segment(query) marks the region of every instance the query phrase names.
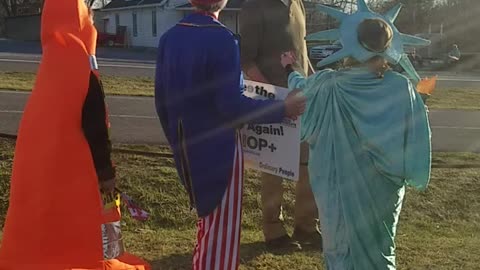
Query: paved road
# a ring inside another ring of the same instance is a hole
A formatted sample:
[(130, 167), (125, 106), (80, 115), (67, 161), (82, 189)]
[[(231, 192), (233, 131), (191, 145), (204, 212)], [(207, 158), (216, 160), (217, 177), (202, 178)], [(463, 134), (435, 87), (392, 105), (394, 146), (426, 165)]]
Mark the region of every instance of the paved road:
[[(140, 61), (144, 61), (155, 60), (156, 48), (115, 48), (97, 47), (96, 53), (97, 57), (106, 58), (119, 59)], [(0, 52), (4, 53), (13, 54), (20, 54), (38, 56), (42, 54), (42, 49), (39, 42), (31, 41), (19, 41), (4, 39), (0, 38)]]
[[(107, 101), (109, 106), (112, 128), (112, 138), (115, 142), (145, 144), (162, 144), (166, 142), (158, 120), (155, 114), (154, 103), (152, 98), (133, 97), (108, 97)], [(0, 133), (16, 134), (25, 103), (29, 95), (27, 92), (18, 92), (0, 91)]]
[[(139, 54), (136, 60), (134, 56), (123, 57), (121, 53), (115, 54), (109, 53), (104, 56), (116, 56), (124, 58), (108, 58), (99, 56), (98, 60), (102, 75), (110, 75), (132, 77), (139, 76), (150, 77), (154, 77), (154, 61), (151, 55), (143, 59), (137, 59), (144, 54)], [(0, 52), (0, 71), (21, 72), (36, 72), (42, 55), (36, 54), (14, 53), (6, 52)], [(445, 72), (436, 73), (424, 72), (421, 76), (426, 76), (439, 75), (438, 88), (465, 88), (480, 89), (480, 74), (470, 73), (463, 73), (457, 74)]]
[[(165, 138), (155, 114), (153, 98), (143, 97), (116, 97), (108, 96), (107, 101), (111, 115), (113, 141), (116, 142), (146, 144), (165, 144)], [(430, 114), (433, 133), (433, 147), (435, 151), (463, 151), (480, 152), (480, 112), (446, 111), (432, 111)], [(0, 91), (0, 133), (5, 133), (16, 134), (17, 129), (22, 113), (24, 105), (30, 93), (22, 92), (18, 92)]]
[[(112, 75), (126, 77), (136, 77), (140, 76), (145, 77), (153, 77), (155, 68), (154, 65), (154, 60), (136, 60), (124, 59), (102, 58), (99, 57), (98, 60), (102, 75)], [(41, 55), (4, 53), (0, 52), (0, 72), (36, 72), (41, 59)]]

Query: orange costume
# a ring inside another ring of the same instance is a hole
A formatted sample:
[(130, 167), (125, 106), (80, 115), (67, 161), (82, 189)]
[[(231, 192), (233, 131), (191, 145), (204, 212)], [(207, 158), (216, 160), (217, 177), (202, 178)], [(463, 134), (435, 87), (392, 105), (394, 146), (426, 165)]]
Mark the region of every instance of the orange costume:
[[(139, 259), (126, 253), (115, 259), (104, 260), (102, 241), (102, 224), (111, 221), (113, 217), (102, 214), (103, 207), (98, 182), (115, 178), (115, 171), (110, 159), (110, 148), (103, 92), (96, 68), (95, 54), (97, 33), (87, 7), (82, 0), (45, 0), (42, 18), (42, 41), (43, 55), (34, 88), (24, 112), (19, 131), (11, 180), (10, 207), (7, 214), (0, 254), (0, 270), (69, 270), (73, 269), (124, 270), (140, 270), (149, 269), (148, 265)], [(87, 100), (93, 100), (100, 104), (95, 110), (85, 109)], [(94, 128), (87, 132), (84, 124), (86, 118), (92, 119)]]

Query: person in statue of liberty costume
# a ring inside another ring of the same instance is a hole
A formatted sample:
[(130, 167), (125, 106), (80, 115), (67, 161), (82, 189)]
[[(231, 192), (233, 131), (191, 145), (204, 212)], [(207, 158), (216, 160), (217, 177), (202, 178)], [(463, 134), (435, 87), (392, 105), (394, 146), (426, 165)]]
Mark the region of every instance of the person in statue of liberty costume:
[[(431, 158), (431, 136), (426, 107), (416, 86), (420, 79), (403, 50), (403, 44), (426, 45), (428, 41), (399, 33), (393, 23), (400, 9), (399, 5), (383, 16), (373, 13), (362, 0), (358, 0), (358, 12), (351, 15), (323, 6), (319, 8), (341, 21), (340, 29), (317, 33), (306, 38), (312, 40), (340, 40), (343, 46), (341, 51), (319, 63), (325, 65), (343, 59), (351, 66), (337, 71), (324, 70), (306, 78), (291, 68), (296, 59), (292, 53), (283, 53), (281, 62), (288, 72), (289, 89), (301, 89), (307, 100), (307, 109), (301, 120), (301, 141), (307, 141), (310, 147), (309, 168), (311, 185), (319, 210), (323, 239), (325, 262), (328, 270), (365, 270), (396, 269), (395, 254), (395, 239), (398, 222), (407, 185), (420, 190), (426, 189), (430, 178)], [(409, 75), (410, 79), (389, 69), (388, 62), (393, 64), (400, 63)]]

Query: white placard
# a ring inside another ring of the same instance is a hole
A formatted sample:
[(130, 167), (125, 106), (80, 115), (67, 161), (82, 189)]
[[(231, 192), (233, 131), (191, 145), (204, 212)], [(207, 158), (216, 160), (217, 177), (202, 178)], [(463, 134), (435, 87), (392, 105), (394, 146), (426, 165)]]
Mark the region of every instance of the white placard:
[[(295, 120), (285, 119), (283, 123), (279, 124), (246, 124), (241, 131), (241, 139), (244, 151), (245, 165), (250, 168), (291, 180), (298, 180), (300, 157), (300, 120)], [(284, 100), (289, 93), (288, 89), (266, 84), (245, 80), (244, 95), (256, 99), (269, 99)]]

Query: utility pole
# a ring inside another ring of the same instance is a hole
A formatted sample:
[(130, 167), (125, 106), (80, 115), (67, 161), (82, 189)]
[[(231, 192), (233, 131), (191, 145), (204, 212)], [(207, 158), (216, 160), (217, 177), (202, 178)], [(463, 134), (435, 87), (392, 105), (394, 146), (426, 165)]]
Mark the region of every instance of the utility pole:
[(416, 9), (414, 9), (413, 12), (413, 21), (414, 31), (416, 31)]

